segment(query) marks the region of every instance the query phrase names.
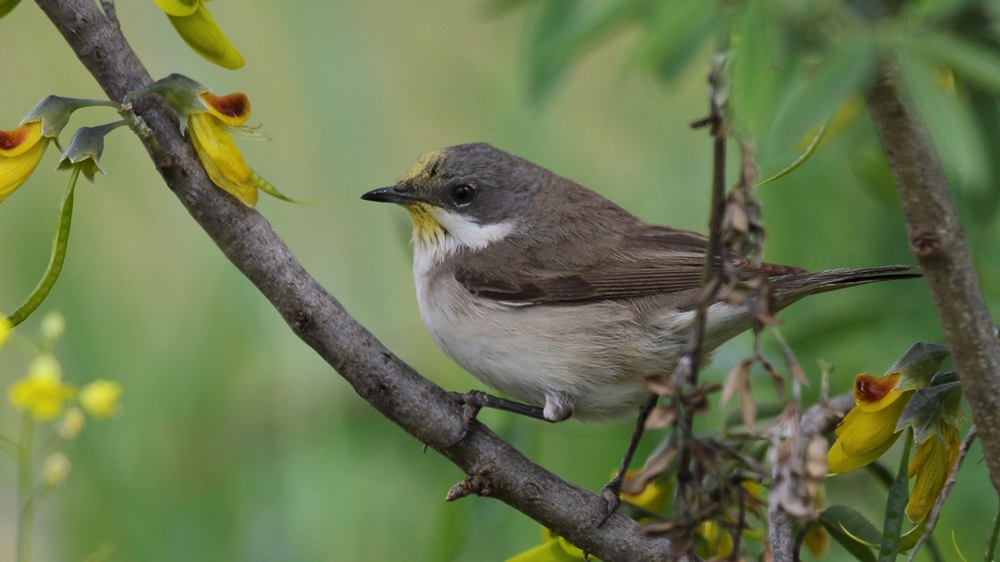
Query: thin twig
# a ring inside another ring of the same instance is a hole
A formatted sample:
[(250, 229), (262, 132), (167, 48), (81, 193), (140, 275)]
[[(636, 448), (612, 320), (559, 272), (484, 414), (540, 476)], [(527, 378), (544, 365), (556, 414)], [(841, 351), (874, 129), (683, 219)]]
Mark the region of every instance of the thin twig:
[(977, 426), (973, 425), (968, 432), (961, 444), (958, 456), (954, 465), (947, 479), (932, 508), (925, 528), (922, 534), (910, 553), (908, 562), (914, 562), (915, 559), (923, 544), (932, 534), (944, 504), (950, 492), (957, 480), (958, 473), (969, 450), (977, 435)]
[(702, 291), (696, 303), (695, 318), (691, 336), (682, 363), (687, 359), (686, 366), (691, 369), (685, 378), (692, 386), (696, 386), (702, 361), (702, 348), (707, 320), (707, 309), (717, 292), (721, 270), (716, 264), (721, 263), (721, 235), (722, 223), (725, 211), (725, 183), (727, 134), (723, 112), (724, 99), (720, 84), (722, 79), (723, 59), (721, 55), (717, 55), (713, 61), (713, 67), (709, 77), (709, 90), (710, 112), (708, 117), (692, 125), (697, 126), (709, 125), (713, 144), (713, 166), (711, 206), (709, 222), (708, 242), (702, 276)]
[(120, 23), (117, 17), (115, 3), (114, 5), (114, 0), (100, 0), (101, 8), (108, 20), (118, 28), (120, 29)]

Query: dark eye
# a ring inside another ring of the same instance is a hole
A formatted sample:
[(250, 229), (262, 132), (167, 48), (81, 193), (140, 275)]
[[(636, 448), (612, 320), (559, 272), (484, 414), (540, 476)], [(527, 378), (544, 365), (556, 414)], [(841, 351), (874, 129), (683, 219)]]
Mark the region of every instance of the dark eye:
[(475, 199), (476, 191), (472, 185), (463, 184), (452, 188), (451, 197), (454, 203), (459, 206), (464, 206), (469, 204)]

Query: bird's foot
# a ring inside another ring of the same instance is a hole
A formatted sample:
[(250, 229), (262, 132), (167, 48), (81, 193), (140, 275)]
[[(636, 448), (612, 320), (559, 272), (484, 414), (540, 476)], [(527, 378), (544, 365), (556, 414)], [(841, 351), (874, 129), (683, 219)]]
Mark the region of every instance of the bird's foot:
[(449, 398), (463, 407), (462, 418), (462, 431), (453, 441), (446, 445), (447, 449), (457, 445), (465, 439), (471, 431), (473, 423), (477, 418), (479, 412), (485, 404), (481, 396), (489, 396), (484, 393), (475, 389), (466, 393), (448, 392)]
[(448, 396), (456, 403), (463, 406), (463, 431), (448, 447), (455, 446), (467, 437), (480, 411), (484, 407), (512, 412), (533, 418), (553, 422), (545, 416), (544, 409), (494, 396), (480, 390), (472, 390), (466, 393), (448, 392)]
[(617, 476), (603, 488), (600, 495), (606, 502), (604, 513), (601, 514), (601, 518), (597, 527), (603, 526), (607, 521), (617, 510), (621, 504), (621, 491), (623, 480)]
[(645, 427), (646, 420), (658, 401), (659, 395), (652, 394), (640, 411), (635, 428), (631, 437), (621, 464), (613, 479), (602, 489), (601, 496), (606, 501), (606, 508), (597, 526), (601, 527), (615, 512), (621, 504), (621, 492), (627, 471), (634, 456)]

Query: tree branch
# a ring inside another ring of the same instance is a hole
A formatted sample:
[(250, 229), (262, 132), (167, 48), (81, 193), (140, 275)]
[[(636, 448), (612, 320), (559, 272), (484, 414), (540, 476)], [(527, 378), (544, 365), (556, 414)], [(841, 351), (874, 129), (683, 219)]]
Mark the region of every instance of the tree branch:
[(992, 484), (1000, 493), (1000, 354), (995, 329), (980, 289), (946, 178), (936, 151), (920, 118), (911, 108), (900, 89), (894, 64), (886, 62), (881, 65), (876, 81), (867, 94), (867, 104), (887, 156), (905, 214), (911, 249), (917, 259), (928, 285), (966, 397), (979, 433)]
[(1000, 348), (976, 275), (944, 170), (925, 127), (902, 93), (894, 63), (882, 62), (874, 85), (868, 93), (868, 108), (882, 142), (903, 207), (912, 250), (926, 279), (966, 397), (979, 433), (994, 489), (1000, 492)]
[[(438, 386), (425, 379), (391, 353), (304, 270), (264, 218), (215, 187), (207, 177), (190, 143), (180, 135), (176, 115), (158, 97), (148, 96), (135, 101), (134, 111), (148, 126), (156, 142), (145, 143), (151, 159), (169, 188), (228, 258), (275, 307), (294, 332), (345, 378), (366, 401), (417, 439), (435, 449), (480, 483), (478, 492), (503, 501), (606, 562), (664, 559), (669, 549), (669, 541), (643, 536), (635, 521), (616, 513), (599, 529), (596, 524), (606, 505), (599, 497), (557, 477), (538, 466), (477, 421), (468, 436), (454, 447), (446, 447), (464, 429), (461, 411)], [(112, 101), (119, 101), (129, 92), (152, 81), (119, 29), (105, 17), (93, 0), (35, 0)]]

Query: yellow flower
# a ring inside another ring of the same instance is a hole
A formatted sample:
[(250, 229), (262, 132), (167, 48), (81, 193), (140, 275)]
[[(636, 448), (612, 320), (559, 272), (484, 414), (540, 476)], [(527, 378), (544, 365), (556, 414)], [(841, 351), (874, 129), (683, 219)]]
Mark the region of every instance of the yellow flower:
[(242, 56), (225, 35), (205, 6), (203, 0), (155, 0), (158, 7), (166, 13), (172, 25), (185, 42), (197, 53), (208, 60), (225, 68), (236, 70), (245, 64)]
[(919, 445), (908, 466), (909, 477), (916, 477), (916, 481), (905, 510), (907, 517), (913, 522), (920, 522), (927, 516), (957, 460), (960, 446), (960, 438), (956, 429), (942, 418), (938, 433)]
[[(655, 479), (646, 483), (642, 489), (637, 493), (629, 493), (624, 490), (629, 488), (628, 484), (623, 484), (623, 490), (621, 495), (621, 499), (629, 502), (641, 508), (654, 513), (662, 513), (666, 508), (670, 500), (673, 493), (673, 480), (655, 480)], [(628, 471), (625, 478), (624, 482), (627, 483), (637, 475), (640, 471)]]
[(557, 535), (547, 528), (542, 527), (542, 535), (543, 543), (529, 550), (519, 554), (507, 560), (507, 562), (577, 562), (584, 560), (583, 551)]
[(705, 542), (705, 549), (700, 548), (698, 553), (701, 557), (714, 559), (719, 558), (726, 559), (733, 553), (734, 542), (730, 533), (723, 529), (715, 522), (710, 520), (702, 521), (696, 528), (695, 531)]
[(257, 185), (254, 179), (256, 175), (249, 167), (229, 133), (230, 128), (239, 127), (249, 118), (251, 108), (247, 96), (242, 93), (235, 93), (224, 96), (216, 96), (207, 91), (197, 94), (208, 110), (191, 114), (188, 118), (188, 126), (193, 144), (210, 178), (217, 185), (249, 206), (254, 206), (258, 198)]
[(178, 74), (172, 74), (149, 85), (130, 92), (122, 101), (127, 104), (137, 97), (154, 93), (160, 94), (168, 104), (184, 118), (182, 133), (185, 126), (190, 133), (191, 140), (208, 175), (215, 184), (249, 206), (254, 206), (258, 198), (258, 189), (274, 197), (291, 203), (310, 204), (288, 198), (248, 167), (231, 135), (260, 139), (268, 138), (244, 124), (251, 114), (250, 102), (244, 93), (234, 93), (223, 96), (217, 96), (209, 92), (208, 88), (185, 76)]
[(898, 371), (879, 378), (862, 373), (856, 377), (854, 392), (856, 407), (851, 410), (836, 429), (837, 440), (830, 449), (827, 458), (827, 464), (831, 472), (838, 473), (846, 472), (860, 468), (874, 461), (893, 445), (901, 433), (896, 431), (898, 421), (915, 390), (897, 390), (902, 377)]
[(79, 399), (80, 403), (86, 412), (92, 416), (100, 418), (108, 418), (114, 416), (119, 410), (118, 400), (122, 392), (122, 388), (119, 382), (98, 379), (85, 386), (80, 392)]
[(0, 131), (0, 203), (24, 183), (33, 172), (39, 163), (49, 142), (50, 138), (42, 135), (42, 123), (41, 119), (26, 121), (12, 131)]
[[(73, 112), (84, 107), (101, 106), (118, 106), (114, 103), (107, 100), (93, 100), (47, 96), (40, 101), (25, 117), (17, 128), (12, 131), (0, 131), (0, 203), (24, 183), (38, 165), (49, 142), (56, 139), (69, 120)], [(0, 10), (2, 10), (2, 0), (0, 0)]]
[[(958, 458), (960, 443), (958, 429), (961, 425), (960, 399), (961, 389), (954, 373), (941, 373), (931, 376), (943, 356), (939, 350), (928, 348), (914, 354), (906, 364), (908, 369), (891, 370), (885, 377), (877, 378), (864, 374), (856, 376), (854, 395), (856, 405), (836, 429), (837, 439), (827, 456), (828, 468), (835, 473), (850, 471), (872, 462), (888, 449), (906, 428), (913, 428), (913, 440), (917, 447), (908, 465), (908, 476), (917, 478), (905, 510), (908, 518), (915, 523), (924, 519), (932, 508)], [(910, 403), (916, 392), (919, 398)]]
[(76, 392), (75, 387), (61, 382), (61, 374), (59, 365), (56, 359), (50, 355), (40, 355), (33, 360), (27, 377), (16, 382), (8, 389), (8, 397), (11, 404), (16, 408), (27, 411), (37, 420), (50, 420), (59, 416), (66, 401), (72, 399)]

